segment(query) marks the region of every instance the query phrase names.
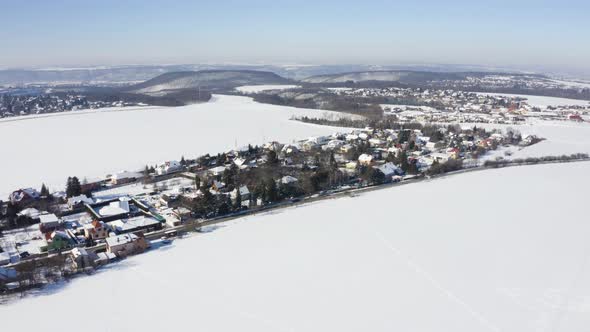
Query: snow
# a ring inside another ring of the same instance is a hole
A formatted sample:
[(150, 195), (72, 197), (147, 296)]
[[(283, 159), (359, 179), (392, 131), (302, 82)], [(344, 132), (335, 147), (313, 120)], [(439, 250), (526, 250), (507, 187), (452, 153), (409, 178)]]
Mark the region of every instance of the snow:
[(143, 169), (146, 164), (154, 165), (167, 160), (176, 160), (182, 156), (193, 157), (207, 153), (215, 153), (251, 143), (258, 144), (273, 140), (287, 143), (302, 137), (332, 134), (343, 129), (307, 124), (290, 120), (294, 116), (322, 116), (329, 113), (339, 117), (342, 113), (260, 104), (247, 97), (215, 95), (211, 102), (180, 107), (146, 107), (61, 113), (43, 116), (19, 117), (17, 121), (10, 119), (0, 120), (0, 140), (3, 144), (3, 156), (10, 156), (10, 162), (3, 163), (0, 179), (0, 199), (7, 197), (12, 190), (25, 187), (39, 188), (45, 182), (53, 191), (63, 187), (68, 176), (89, 177), (103, 177), (123, 169), (131, 171)]
[(296, 85), (248, 85), (246, 86), (241, 86), (236, 88), (237, 91), (248, 94), (251, 93), (257, 93), (270, 90), (284, 90), (289, 89), (300, 88), (300, 86)]
[[(43, 296), (29, 297), (3, 306), (0, 315), (3, 329), (45, 330), (49, 321), (66, 319), (69, 326), (84, 326), (85, 331), (140, 331), (185, 330), (190, 326), (209, 331), (509, 331), (586, 331), (590, 323), (590, 224), (586, 222), (586, 190), (590, 185), (590, 162), (509, 168), (476, 172), (366, 193), (359, 196), (329, 200), (246, 218), (186, 239), (175, 241), (173, 245), (125, 260), (90, 276), (79, 277), (60, 287), (46, 290)], [(102, 308), (109, 313), (94, 321), (86, 319), (93, 308)], [(93, 306), (76, 305), (90, 300)]]
[(545, 139), (545, 140), (531, 146), (518, 149), (512, 148), (508, 149), (513, 152), (512, 158), (520, 158), (550, 156), (579, 153), (586, 153), (590, 154), (590, 124), (570, 121), (553, 121), (531, 120), (531, 123), (526, 125), (514, 125), (484, 124), (480, 123), (474, 124), (461, 124), (462, 127), (473, 127), (474, 125), (490, 129), (495, 128), (505, 130), (508, 128), (516, 129), (521, 133), (524, 138), (527, 135), (535, 135)]
[(527, 95), (507, 94), (501, 93), (477, 93), (480, 95), (498, 96), (513, 97), (518, 97), (525, 98), (529, 105), (534, 106), (541, 108), (545, 108), (548, 106), (590, 106), (590, 101), (586, 100), (573, 99), (554, 97), (539, 96)]

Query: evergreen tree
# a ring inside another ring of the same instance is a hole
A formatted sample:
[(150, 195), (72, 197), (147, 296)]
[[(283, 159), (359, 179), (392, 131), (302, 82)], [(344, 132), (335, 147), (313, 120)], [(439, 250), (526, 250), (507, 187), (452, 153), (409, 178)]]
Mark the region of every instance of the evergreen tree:
[(186, 164), (187, 164), (185, 159), (184, 156), (182, 156), (180, 162), (180, 163), (182, 166), (186, 166)]
[(40, 195), (43, 197), (49, 197), (50, 193), (49, 194), (49, 190), (43, 182), (40, 192)]
[(72, 197), (81, 195), (81, 186), (80, 182), (78, 178), (74, 176), (75, 177), (68, 177), (66, 188), (66, 196), (68, 197)]
[(275, 181), (272, 178), (268, 180), (266, 187), (266, 195), (267, 201), (271, 203), (276, 202), (279, 200), (279, 194), (277, 186)]
[(400, 165), (401, 169), (405, 172), (408, 172), (410, 166), (408, 162), (408, 158), (406, 153), (405, 150), (403, 152), (402, 150), (399, 157), (400, 159)]

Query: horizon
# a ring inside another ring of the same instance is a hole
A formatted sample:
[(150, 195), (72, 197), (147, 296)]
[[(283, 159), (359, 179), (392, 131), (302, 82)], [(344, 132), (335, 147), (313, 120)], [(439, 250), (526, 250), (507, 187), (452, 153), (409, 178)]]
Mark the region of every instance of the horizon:
[(399, 2), (372, 1), (361, 4), (331, 1), (316, 5), (312, 8), (290, 3), (278, 5), (273, 1), (259, 0), (245, 4), (234, 1), (212, 4), (179, 0), (164, 4), (145, 3), (138, 1), (118, 2), (111, 0), (89, 4), (66, 0), (51, 3), (35, 0), (31, 2), (5, 4), (5, 11), (13, 13), (0, 23), (0, 37), (10, 46), (0, 56), (0, 67), (4, 69), (24, 69), (52, 67), (79, 67), (141, 65), (161, 65), (243, 63), (261, 65), (290, 64), (337, 65), (363, 64), (370, 65), (433, 65), (438, 64), (509, 68), (544, 72), (549, 71), (590, 72), (590, 46), (582, 43), (590, 26), (585, 16), (590, 6), (580, 1), (569, 1), (567, 5), (556, 6), (550, 1), (530, 1), (483, 3), (472, 3), (462, 0), (440, 3), (429, 0), (418, 5)]

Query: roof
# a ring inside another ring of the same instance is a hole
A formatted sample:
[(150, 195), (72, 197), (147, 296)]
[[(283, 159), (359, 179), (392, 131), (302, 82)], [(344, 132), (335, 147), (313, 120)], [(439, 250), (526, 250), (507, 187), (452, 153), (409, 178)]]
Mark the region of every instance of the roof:
[(154, 218), (150, 217), (142, 216), (135, 217), (126, 219), (120, 219), (107, 223), (118, 232), (127, 232), (132, 231), (138, 229), (145, 228), (160, 224), (160, 222)]
[(122, 171), (113, 175), (111, 178), (115, 180), (125, 179), (132, 178), (137, 178), (142, 177), (142, 174), (135, 172)]
[(59, 223), (59, 220), (55, 214), (44, 214), (39, 216), (40, 222), (42, 224), (48, 224)]
[(400, 172), (400, 168), (393, 164), (394, 163), (388, 162), (390, 163), (387, 163), (377, 167), (384, 175), (389, 176), (395, 175), (396, 173)]
[(111, 247), (114, 246), (127, 244), (132, 242), (138, 239), (138, 237), (134, 234), (121, 234), (123, 235), (119, 235), (106, 238), (106, 242), (107, 246)]
[(90, 204), (94, 203), (94, 200), (91, 198), (87, 197), (87, 196), (82, 194), (78, 196), (72, 197), (68, 199), (68, 203), (75, 205), (81, 203)]
[(33, 219), (38, 218), (41, 213), (40, 211), (34, 208), (28, 208), (24, 209), (17, 214), (19, 216), (26, 216)]
[(110, 216), (128, 213), (130, 212), (129, 200), (119, 200), (117, 201), (111, 202), (110, 204), (103, 207), (98, 211), (101, 216)]
[(296, 178), (288, 175), (283, 177), (282, 176), (281, 181), (280, 179), (281, 183), (286, 184), (297, 182), (299, 180)]

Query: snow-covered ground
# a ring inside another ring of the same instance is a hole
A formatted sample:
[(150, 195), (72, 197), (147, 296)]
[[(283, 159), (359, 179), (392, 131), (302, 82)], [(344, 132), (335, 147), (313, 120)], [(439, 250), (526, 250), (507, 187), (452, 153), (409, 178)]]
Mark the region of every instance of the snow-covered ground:
[(248, 94), (251, 93), (257, 93), (270, 90), (282, 90), (289, 89), (298, 88), (301, 86), (295, 85), (248, 85), (246, 86), (241, 86), (236, 88), (237, 91)]
[(548, 106), (552, 106), (556, 107), (561, 106), (586, 106), (590, 105), (590, 101), (584, 100), (573, 99), (553, 97), (540, 96), (522, 95), (513, 94), (495, 93), (477, 93), (483, 95), (497, 96), (516, 97), (526, 98), (529, 105), (538, 107), (543, 109)]
[(216, 153), (251, 143), (259, 144), (272, 140), (286, 142), (311, 136), (330, 134), (340, 129), (329, 127), (312, 125), (290, 120), (294, 116), (319, 116), (332, 113), (336, 116), (344, 116), (339, 113), (260, 104), (247, 97), (215, 95), (212, 102), (172, 108), (162, 107), (128, 108), (79, 112), (60, 113), (49, 115), (0, 120), (0, 137), (3, 159), (0, 175), (0, 199), (5, 199), (10, 191), (18, 188), (31, 186), (39, 189), (43, 181), (53, 189), (62, 189), (68, 176), (98, 177), (124, 169), (131, 170), (141, 169), (147, 164), (154, 164), (173, 159), (178, 160), (182, 155), (193, 157), (207, 153)]
[(531, 123), (524, 125), (511, 125), (489, 124), (460, 124), (464, 127), (472, 127), (475, 125), (478, 127), (484, 127), (489, 129), (496, 128), (503, 130), (510, 128), (517, 130), (524, 136), (529, 135), (535, 135), (546, 140), (525, 148), (510, 148), (509, 150), (513, 152), (512, 158), (540, 157), (545, 156), (553, 156), (578, 153), (586, 153), (590, 154), (590, 124), (570, 121), (555, 121), (531, 120)]
[(587, 331), (590, 320), (590, 223), (586, 222), (590, 163), (555, 164), (482, 171), (367, 193), (356, 197), (331, 200), (242, 219), (231, 225), (175, 242), (173, 246), (130, 258), (93, 275), (78, 278), (48, 294), (19, 300), (0, 309), (2, 328), (35, 331), (46, 329), (48, 321), (68, 321), (62, 331), (82, 327), (86, 331), (181, 331), (196, 328), (207, 331), (513, 331)]

